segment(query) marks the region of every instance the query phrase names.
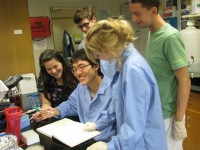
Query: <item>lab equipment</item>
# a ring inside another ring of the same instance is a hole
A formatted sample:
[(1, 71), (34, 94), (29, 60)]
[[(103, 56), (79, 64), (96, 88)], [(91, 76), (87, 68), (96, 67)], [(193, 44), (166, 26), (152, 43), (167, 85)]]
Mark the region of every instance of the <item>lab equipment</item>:
[(21, 118), (21, 122), (20, 125), (21, 123), (20, 128), (21, 130), (25, 128), (30, 127), (30, 122), (29, 115), (24, 113), (23, 114)]
[(6, 107), (4, 111), (5, 113), (7, 126), (6, 127), (6, 133), (11, 133), (17, 137), (17, 140), (19, 144), (20, 139), (21, 127), (20, 129), (21, 121), (21, 117), (23, 112), (22, 111), (19, 107), (15, 106), (13, 107), (7, 108)]
[(13, 87), (8, 94), (8, 97), (11, 103), (14, 103), (15, 105), (20, 107), (21, 109), (21, 102), (18, 89), (15, 87)]
[(17, 142), (17, 137), (13, 135), (4, 134), (0, 134), (0, 149), (3, 150), (20, 150), (20, 149)]
[(4, 82), (5, 85), (10, 89), (16, 86), (17, 86), (17, 84), (24, 78), (19, 74), (18, 74), (14, 76), (11, 76), (6, 80)]
[(4, 81), (4, 85), (8, 88), (7, 92), (4, 97), (0, 100), (0, 103), (2, 103), (2, 100), (5, 98), (11, 98), (9, 96), (13, 94), (9, 93), (13, 91), (12, 90), (14, 87), (16, 90), (16, 87), (18, 84), (23, 78), (20, 74), (18, 74), (14, 76), (11, 76), (7, 79)]
[(200, 13), (200, 0), (191, 0), (191, 14), (195, 14)]
[(39, 93), (33, 93), (31, 94), (30, 94), (27, 96), (29, 100), (29, 109), (34, 109), (39, 107), (40, 108), (42, 104), (42, 103)]
[(196, 91), (200, 91), (200, 29), (197, 29), (195, 26), (195, 21), (190, 19), (190, 20), (187, 21), (187, 25), (186, 29), (181, 30), (180, 33), (182, 35), (183, 43), (184, 41), (187, 57), (189, 64), (189, 69), (191, 81), (192, 84), (191, 89)]
[[(21, 103), (19, 97), (15, 97), (18, 96), (19, 96), (16, 90), (18, 89), (16, 87), (18, 84), (23, 78), (20, 74), (18, 74), (14, 76), (11, 76), (2, 83), (8, 88), (8, 89), (1, 98), (0, 101), (0, 131), (3, 130), (4, 132), (6, 123), (5, 118), (4, 109), (10, 107), (15, 106), (16, 104), (20, 106)], [(8, 101), (3, 101), (8, 99), (11, 99), (12, 102)], [(11, 103), (14, 102), (16, 103)], [(3, 91), (5, 91), (4, 89)], [(4, 88), (5, 90), (5, 87)], [(12, 93), (13, 92), (15, 93)]]

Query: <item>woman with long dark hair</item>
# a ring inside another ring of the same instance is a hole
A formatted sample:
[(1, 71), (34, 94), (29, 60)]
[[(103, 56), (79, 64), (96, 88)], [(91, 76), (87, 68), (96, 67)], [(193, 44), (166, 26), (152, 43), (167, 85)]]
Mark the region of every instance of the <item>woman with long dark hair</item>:
[(78, 83), (78, 80), (76, 79), (71, 71), (70, 67), (66, 64), (63, 58), (59, 53), (54, 50), (50, 49), (46, 50), (42, 53), (41, 54), (39, 58), (39, 64), (41, 69), (40, 71), (40, 75), (38, 79), (38, 88), (41, 96), (42, 102), (42, 108), (47, 108), (50, 106), (54, 107), (58, 106), (61, 102), (66, 101), (68, 97), (73, 91), (76, 87)]

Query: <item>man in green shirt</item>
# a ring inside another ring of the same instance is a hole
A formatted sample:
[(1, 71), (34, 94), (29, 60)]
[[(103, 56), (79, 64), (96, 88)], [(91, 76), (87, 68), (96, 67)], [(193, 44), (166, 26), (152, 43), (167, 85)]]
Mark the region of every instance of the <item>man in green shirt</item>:
[(131, 0), (130, 7), (130, 11), (132, 15), (132, 21), (142, 28), (149, 27), (150, 31), (148, 39), (147, 47), (145, 56), (153, 71), (155, 76), (158, 83), (161, 100), (167, 140), (168, 148), (170, 150), (182, 149), (182, 143), (184, 138), (187, 137), (187, 134), (184, 122), (184, 115), (185, 113), (190, 91), (190, 81), (188, 69), (188, 63), (184, 47), (184, 44), (178, 31), (170, 25), (164, 21), (158, 12), (159, 10), (160, 0)]

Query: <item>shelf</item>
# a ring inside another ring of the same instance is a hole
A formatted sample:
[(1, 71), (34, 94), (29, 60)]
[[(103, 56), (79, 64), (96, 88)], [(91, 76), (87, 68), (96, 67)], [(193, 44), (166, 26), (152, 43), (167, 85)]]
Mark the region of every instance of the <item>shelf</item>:
[(182, 18), (187, 18), (196, 17), (200, 17), (200, 13), (196, 14), (192, 14), (188, 15), (183, 15)]

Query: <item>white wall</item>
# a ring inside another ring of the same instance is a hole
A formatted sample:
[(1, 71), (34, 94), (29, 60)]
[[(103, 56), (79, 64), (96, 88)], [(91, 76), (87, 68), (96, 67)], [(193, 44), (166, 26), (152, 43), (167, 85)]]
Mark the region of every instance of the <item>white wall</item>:
[[(125, 3), (129, 1), (127, 0), (28, 0), (29, 12), (29, 16), (32, 17), (47, 16), (50, 18), (51, 18), (50, 7), (67, 8), (76, 8), (90, 5), (95, 6), (96, 10), (96, 16), (98, 20), (101, 19), (101, 12), (105, 10), (108, 12), (109, 17), (113, 16), (117, 16), (120, 15), (120, 5)], [(50, 37), (45, 39), (41, 41), (33, 41), (33, 47), (35, 63), (36, 71), (36, 76), (40, 75), (39, 74), (39, 56), (41, 52), (48, 48), (53, 49), (54, 49), (54, 43), (53, 36)], [(52, 26), (51, 25), (51, 30), (52, 30)], [(50, 32), (53, 33), (52, 31)]]

